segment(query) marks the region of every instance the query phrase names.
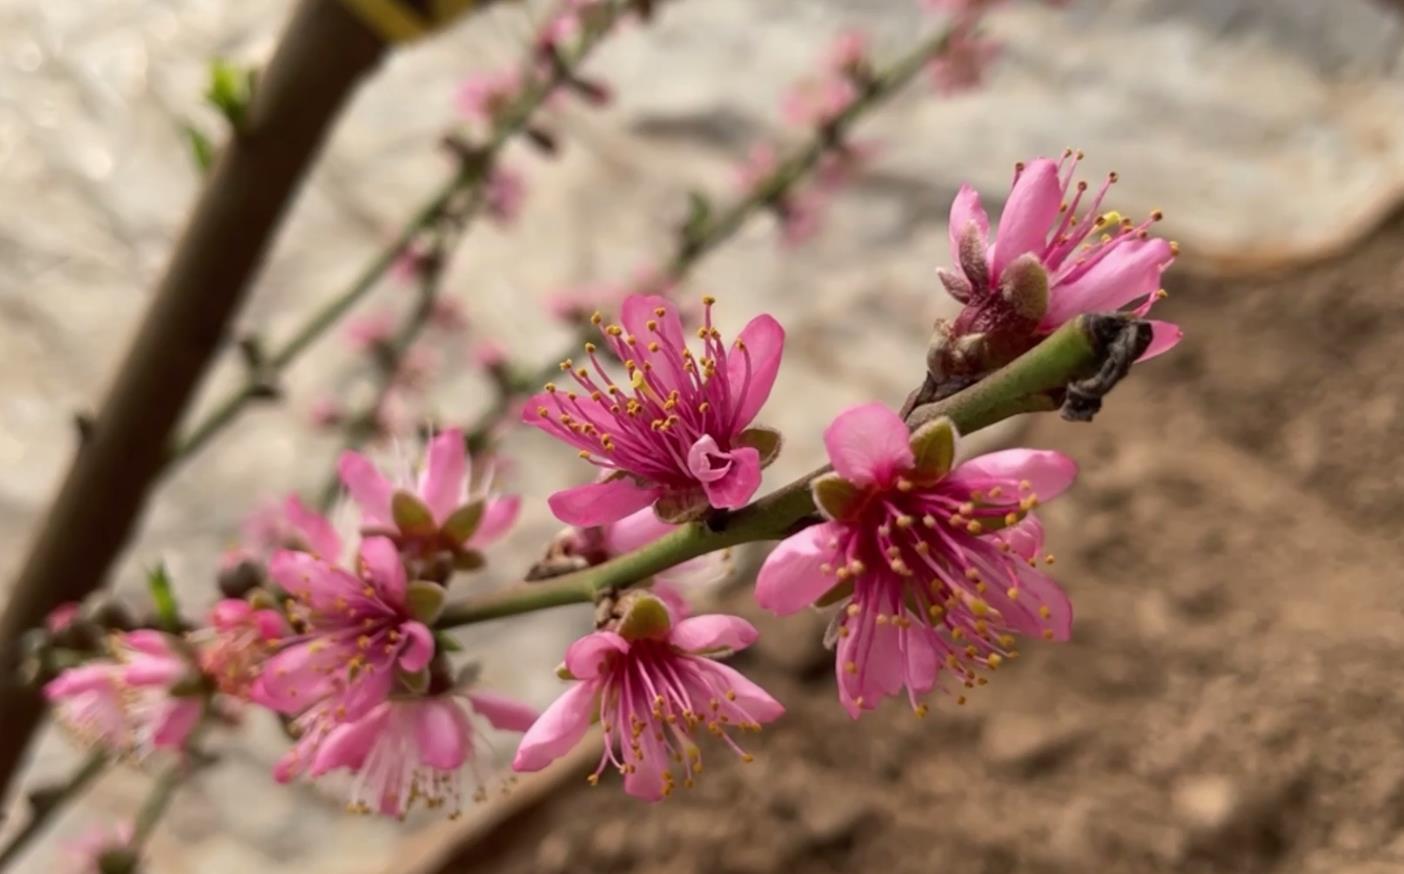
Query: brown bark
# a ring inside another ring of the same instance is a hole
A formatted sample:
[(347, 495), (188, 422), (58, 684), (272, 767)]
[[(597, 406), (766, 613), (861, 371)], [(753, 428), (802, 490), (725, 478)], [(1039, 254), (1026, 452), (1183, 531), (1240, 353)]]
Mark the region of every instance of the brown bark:
[[(0, 651), (11, 668), (19, 637), (59, 604), (80, 599), (97, 589), (139, 520), (151, 486), (160, 472), (173, 429), (216, 353), (293, 195), (355, 83), (378, 62), (386, 47), (335, 0), (306, 0), (298, 5), (278, 49), (260, 81), (242, 132), (233, 138), (218, 160), (89, 436), (81, 446), (45, 522), (35, 538), (0, 619)], [(0, 683), (0, 806), (42, 712), (36, 692), (16, 685), (9, 669)]]

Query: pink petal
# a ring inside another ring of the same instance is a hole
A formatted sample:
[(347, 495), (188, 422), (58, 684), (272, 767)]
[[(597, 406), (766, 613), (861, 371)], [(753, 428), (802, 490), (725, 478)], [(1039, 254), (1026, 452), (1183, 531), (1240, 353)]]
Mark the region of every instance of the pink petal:
[(510, 698), (489, 692), (476, 691), (467, 693), (468, 700), (475, 712), (481, 715), (495, 728), (506, 731), (523, 732), (529, 729), (540, 715), (536, 709)]
[(1115, 311), (1128, 304), (1153, 294), (1161, 287), (1161, 275), (1174, 259), (1170, 244), (1163, 239), (1152, 238), (1144, 240), (1133, 239), (1115, 243), (1116, 248), (1074, 281), (1055, 285), (1050, 297), (1048, 310), (1039, 326), (1048, 331), (1082, 313)]
[(582, 682), (575, 684), (553, 702), (531, 726), (522, 738), (513, 762), (513, 769), (521, 772), (538, 771), (573, 748), (585, 734), (590, 724), (596, 690), (594, 684)]
[(607, 524), (618, 520), (653, 503), (657, 496), (657, 489), (639, 487), (629, 476), (580, 486), (553, 493), (548, 500), (549, 507), (558, 519), (568, 524), (584, 527)]
[(127, 685), (136, 687), (145, 686), (170, 686), (182, 679), (189, 673), (190, 669), (184, 661), (177, 657), (164, 655), (156, 657), (142, 655), (132, 659), (120, 671), (122, 681)]
[(779, 615), (791, 614), (811, 604), (838, 583), (832, 573), (825, 573), (822, 568), (825, 563), (833, 560), (835, 551), (831, 544), (841, 528), (838, 524), (829, 522), (809, 527), (781, 542), (766, 559), (758, 575), (755, 592), (756, 600), (762, 608)]
[(376, 467), (361, 454), (349, 450), (342, 453), (338, 462), (338, 471), (343, 484), (347, 489), (352, 499), (360, 507), (364, 526), (394, 528), (391, 506), (393, 488)]
[(419, 484), (419, 495), (431, 511), (436, 522), (442, 524), (452, 512), (460, 506), (465, 494), (465, 486), (469, 473), (463, 433), (460, 429), (447, 429), (431, 440), (426, 453), (427, 459)]
[(317, 748), (316, 753), (308, 770), (311, 776), (319, 776), (337, 768), (359, 771), (364, 765), (367, 758), (388, 728), (391, 704), (387, 703), (358, 720), (341, 723), (331, 730)]
[(880, 402), (850, 408), (839, 414), (824, 432), (824, 439), (830, 460), (839, 475), (859, 486), (888, 486), (898, 474), (911, 468), (915, 461), (909, 445), (909, 431), (899, 416)]
[(735, 411), (731, 423), (733, 430), (740, 430), (751, 422), (764, 404), (771, 392), (780, 365), (785, 337), (785, 331), (778, 321), (767, 313), (753, 318), (738, 336), (727, 356), (728, 383)]
[(1019, 175), (1002, 211), (992, 255), (992, 278), (997, 281), (1005, 267), (1021, 255), (1031, 252), (1041, 254), (1062, 202), (1062, 186), (1059, 179), (1057, 165), (1051, 160), (1040, 158), (1027, 165)]
[(399, 667), (408, 672), (413, 673), (427, 667), (435, 652), (435, 643), (432, 631), (421, 622), (406, 622), (398, 627), (406, 639), (399, 656)]
[(261, 705), (282, 713), (298, 713), (331, 692), (334, 682), (330, 668), (348, 654), (339, 650), (317, 649), (317, 641), (307, 641), (292, 646), (271, 657), (264, 665), (250, 693), (251, 699)]
[(405, 604), (407, 581), (405, 567), (394, 542), (387, 537), (377, 536), (364, 539), (360, 549), (360, 561), (363, 571), (383, 601), (397, 610)]
[(591, 679), (600, 675), (606, 664), (608, 656), (614, 653), (628, 653), (629, 643), (615, 631), (603, 630), (588, 634), (572, 643), (568, 648), (564, 659), (566, 667), (576, 679)]
[(201, 701), (196, 698), (169, 699), (165, 704), (163, 713), (159, 716), (154, 728), (152, 742), (155, 747), (161, 749), (179, 749), (184, 747), (186, 741), (200, 720), (203, 708)]
[(1077, 472), (1077, 465), (1071, 458), (1059, 452), (1048, 450), (1010, 449), (991, 453), (974, 458), (957, 466), (948, 477), (950, 482), (969, 485), (975, 489), (987, 488), (991, 485), (1028, 482), (1032, 493), (1041, 501), (1052, 499), (1067, 489), (1074, 482)]
[(315, 608), (321, 610), (333, 608), (343, 599), (360, 598), (363, 584), (358, 578), (305, 552), (289, 550), (281, 550), (274, 554), (269, 563), (269, 576), (282, 588), (298, 597), (305, 598)]
[(112, 688), (116, 677), (117, 666), (110, 663), (92, 663), (64, 670), (43, 687), (44, 696), (50, 701), (54, 701), (91, 691)]
[(121, 646), (147, 655), (159, 657), (170, 657), (172, 648), (170, 640), (166, 634), (152, 629), (139, 629), (120, 635), (119, 640)]
[(707, 496), (710, 505), (716, 508), (735, 509), (745, 506), (760, 487), (762, 476), (759, 451), (750, 447), (740, 447), (729, 452), (730, 463), (721, 477), (710, 481), (702, 480), (702, 487)]
[(518, 517), (521, 501), (519, 496), (513, 495), (487, 500), (483, 516), (477, 529), (467, 542), (468, 547), (483, 548), (500, 539), (513, 525)]
[(723, 614), (705, 614), (687, 618), (674, 625), (669, 636), (669, 643), (680, 651), (691, 653), (707, 652), (718, 650), (738, 651), (746, 648), (756, 641), (758, 633), (753, 625), (740, 617)]
[(245, 600), (234, 598), (226, 598), (219, 601), (211, 610), (209, 616), (209, 624), (218, 630), (226, 630), (239, 625), (249, 619), (254, 613), (254, 608)]
[(1179, 326), (1169, 322), (1154, 320), (1149, 320), (1153, 332), (1151, 342), (1137, 362), (1143, 362), (1160, 355), (1175, 347), (1183, 339), (1183, 331)]
[(425, 764), (441, 770), (455, 770), (462, 766), (469, 753), (471, 728), (461, 707), (452, 698), (433, 698), (410, 705), (409, 715), (412, 722), (413, 734), (421, 761)]
[(341, 540), (334, 527), (326, 518), (307, 507), (297, 495), (289, 495), (284, 504), (283, 511), (288, 521), (306, 543), (314, 555), (328, 561), (335, 561), (341, 554)]
[[(627, 332), (637, 338), (637, 344), (633, 350), (634, 354), (651, 365), (667, 387), (677, 386), (689, 379), (666, 351), (652, 352), (648, 350), (648, 343), (661, 335), (660, 343), (671, 346), (680, 351), (685, 348), (686, 339), (676, 308), (670, 301), (659, 295), (643, 295), (635, 294), (626, 298), (622, 304), (621, 321)], [(652, 332), (647, 326), (649, 321), (657, 321), (658, 333)], [(656, 316), (656, 311), (661, 308), (665, 311), (662, 317)]]
[(728, 665), (708, 660), (706, 669), (720, 676), (726, 688), (735, 693), (735, 699), (733, 703), (742, 708), (758, 723), (767, 723), (775, 720), (784, 714), (784, 707), (761, 687)]
[(605, 527), (602, 534), (604, 549), (611, 556), (631, 551), (653, 542), (675, 530), (677, 526), (666, 523), (658, 519), (656, 514), (649, 508), (645, 508)]
[(967, 184), (963, 184), (952, 203), (949, 219), (950, 256), (952, 265), (961, 265), (960, 240), (970, 222), (974, 222), (982, 239), (988, 239), (989, 221), (977, 191)]
[(1016, 524), (998, 531), (994, 536), (1008, 544), (1014, 554), (1027, 561), (1035, 559), (1043, 551), (1044, 533), (1040, 520), (1031, 514)]

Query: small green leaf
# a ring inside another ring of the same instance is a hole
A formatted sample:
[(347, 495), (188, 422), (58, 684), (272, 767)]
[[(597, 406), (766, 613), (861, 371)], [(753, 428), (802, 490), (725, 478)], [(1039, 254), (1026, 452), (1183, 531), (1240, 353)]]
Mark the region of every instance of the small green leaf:
[(412, 618), (427, 625), (432, 625), (443, 612), (446, 599), (445, 587), (433, 582), (416, 580), (409, 583), (406, 590), (406, 604)]
[(853, 518), (861, 508), (864, 498), (864, 491), (838, 474), (830, 472), (815, 478), (811, 484), (811, 491), (815, 502), (820, 511), (830, 520), (841, 520)]
[(765, 426), (752, 426), (739, 434), (737, 440), (742, 445), (757, 449), (760, 455), (760, 463), (763, 468), (768, 466), (779, 456), (783, 443), (783, 437), (779, 431)]
[(405, 491), (398, 491), (393, 495), (391, 506), (393, 519), (401, 534), (412, 537), (426, 537), (432, 535), (438, 530), (431, 511), (417, 496)]
[(463, 506), (454, 511), (444, 523), (442, 529), (454, 545), (462, 544), (469, 540), (476, 531), (482, 520), (485, 509), (485, 500), (479, 499)]
[(694, 190), (688, 193), (688, 214), (683, 227), (683, 235), (689, 239), (698, 239), (704, 236), (709, 226), (712, 211), (710, 202), (706, 195)]
[(630, 594), (618, 627), (618, 633), (627, 640), (632, 641), (643, 639), (661, 639), (666, 636), (671, 627), (671, 617), (664, 603), (653, 595), (641, 592)]
[(209, 66), (209, 79), (204, 98), (226, 118), (234, 130), (241, 130), (246, 119), (256, 80), (254, 72), (221, 59), (214, 59)]
[(443, 653), (459, 652), (463, 651), (463, 646), (456, 638), (445, 632), (439, 631), (434, 634), (436, 653), (442, 652)]
[(941, 479), (951, 470), (954, 460), (958, 434), (954, 424), (950, 419), (943, 416), (921, 426), (912, 433), (909, 441), (914, 457), (914, 469), (918, 478), (926, 483)]
[(158, 622), (162, 629), (172, 633), (178, 633), (181, 627), (178, 605), (172, 589), (171, 582), (164, 564), (159, 564), (148, 573), (147, 585), (153, 601)]
[(201, 174), (208, 173), (215, 161), (216, 153), (214, 145), (204, 133), (192, 124), (186, 123), (182, 127), (194, 164)]

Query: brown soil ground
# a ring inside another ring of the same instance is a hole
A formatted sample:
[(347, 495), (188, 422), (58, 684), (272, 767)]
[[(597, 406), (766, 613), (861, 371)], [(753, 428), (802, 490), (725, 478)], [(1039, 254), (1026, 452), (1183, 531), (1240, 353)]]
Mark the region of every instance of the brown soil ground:
[(449, 872), (855, 872), (971, 874), (1010, 872), (1305, 872), (1364, 874), (1404, 871), (1404, 545), (1397, 534), (1404, 515), (1404, 416), (1404, 217), (1380, 230), (1348, 259), (1263, 279), (1224, 281), (1180, 275), (1163, 312), (1185, 324), (1189, 339), (1177, 353), (1139, 370), (1092, 428), (1040, 417), (1024, 442), (1068, 450), (1084, 464), (1081, 484), (1045, 512), (1061, 577), (1079, 609), (1074, 643), (1033, 647), (961, 708), (941, 704), (923, 721), (896, 704), (854, 723), (838, 708), (816, 618), (762, 622), (765, 644), (745, 657), (744, 668), (787, 703), (791, 713), (751, 744), (758, 760), (747, 766), (714, 749), (698, 787), (653, 807), (627, 798), (616, 786), (573, 783), (462, 853)]

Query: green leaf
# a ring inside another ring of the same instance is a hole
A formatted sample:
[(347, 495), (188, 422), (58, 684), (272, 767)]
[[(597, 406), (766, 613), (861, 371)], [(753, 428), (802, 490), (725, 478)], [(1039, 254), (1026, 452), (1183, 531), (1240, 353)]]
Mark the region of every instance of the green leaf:
[(194, 164), (202, 175), (208, 173), (214, 163), (216, 155), (215, 147), (208, 137), (199, 129), (190, 123), (185, 123), (182, 127)]
[(446, 599), (446, 591), (444, 587), (434, 582), (416, 580), (409, 583), (406, 590), (406, 605), (412, 618), (427, 625), (432, 625), (443, 612)]
[(181, 623), (177, 601), (173, 592), (170, 579), (164, 564), (159, 564), (148, 573), (147, 583), (153, 602), (158, 622), (163, 630), (173, 633), (178, 633), (181, 627)]
[(479, 499), (463, 506), (454, 511), (443, 524), (442, 530), (455, 545), (463, 544), (472, 537), (480, 524), (485, 510), (485, 500)]
[(742, 445), (757, 449), (760, 455), (760, 463), (762, 468), (769, 466), (779, 456), (783, 443), (783, 437), (779, 431), (765, 426), (752, 426), (739, 434), (737, 440)]
[(204, 95), (207, 102), (222, 114), (236, 131), (241, 130), (246, 119), (256, 80), (254, 72), (250, 69), (241, 67), (222, 59), (214, 59), (209, 66), (209, 81)]
[(694, 190), (688, 192), (688, 214), (683, 226), (683, 233), (686, 238), (691, 240), (700, 239), (705, 235), (709, 225), (712, 211), (710, 202), (704, 194)]
[(952, 469), (958, 436), (955, 426), (949, 418), (941, 417), (922, 425), (913, 432), (909, 441), (915, 460), (914, 467), (917, 477), (924, 482), (932, 482), (942, 478)]
[(830, 472), (815, 478), (811, 483), (811, 491), (816, 505), (825, 516), (832, 520), (841, 520), (853, 518), (862, 506), (865, 493), (857, 486), (835, 473)]
[(393, 494), (391, 506), (393, 519), (401, 534), (412, 537), (425, 537), (433, 535), (438, 530), (431, 511), (417, 496), (405, 491), (398, 491)]

